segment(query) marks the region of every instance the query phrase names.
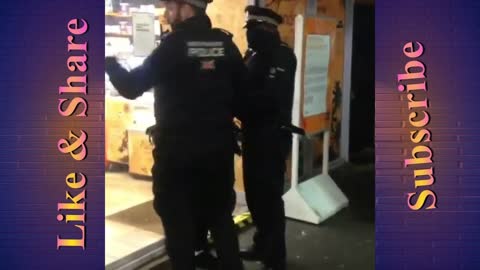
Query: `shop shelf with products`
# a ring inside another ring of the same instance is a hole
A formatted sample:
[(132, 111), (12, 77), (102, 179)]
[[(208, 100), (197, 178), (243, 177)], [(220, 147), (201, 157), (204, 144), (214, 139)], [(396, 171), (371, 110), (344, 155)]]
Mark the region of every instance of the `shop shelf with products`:
[(164, 8), (157, 8), (153, 5), (139, 5), (133, 2), (129, 3), (121, 3), (121, 10), (114, 10), (113, 7), (105, 10), (105, 32), (107, 37), (122, 37), (129, 38), (131, 41), (133, 37), (133, 29), (132, 16), (135, 12), (155, 14), (154, 15), (156, 19), (155, 28), (155, 34), (157, 39), (160, 39), (161, 33), (167, 30), (166, 26), (166, 21), (163, 15), (165, 10)]

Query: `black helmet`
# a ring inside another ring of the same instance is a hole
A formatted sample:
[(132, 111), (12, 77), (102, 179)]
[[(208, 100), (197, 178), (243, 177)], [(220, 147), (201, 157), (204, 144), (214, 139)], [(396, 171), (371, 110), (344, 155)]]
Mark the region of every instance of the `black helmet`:
[(189, 4), (198, 8), (205, 9), (206, 9), (207, 5), (214, 1), (212, 0), (160, 0), (160, 2), (176, 2), (185, 3)]

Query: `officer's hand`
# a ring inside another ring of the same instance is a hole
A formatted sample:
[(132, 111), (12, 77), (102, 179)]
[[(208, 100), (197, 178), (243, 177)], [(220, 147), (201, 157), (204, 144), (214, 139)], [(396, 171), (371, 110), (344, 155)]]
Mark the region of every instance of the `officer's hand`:
[(116, 58), (111, 56), (105, 58), (105, 69), (107, 73), (108, 73), (114, 70), (119, 64)]
[(156, 125), (154, 125), (152, 126), (148, 128), (147, 127), (146, 134), (148, 135), (150, 144), (154, 145), (154, 136)]

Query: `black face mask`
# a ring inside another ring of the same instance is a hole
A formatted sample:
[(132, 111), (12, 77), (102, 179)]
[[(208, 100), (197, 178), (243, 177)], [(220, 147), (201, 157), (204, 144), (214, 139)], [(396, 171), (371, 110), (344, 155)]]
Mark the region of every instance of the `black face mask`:
[(248, 44), (250, 48), (256, 51), (264, 52), (268, 52), (272, 48), (280, 43), (280, 38), (278, 32), (272, 32), (257, 28), (258, 27), (249, 27), (247, 30), (247, 38)]

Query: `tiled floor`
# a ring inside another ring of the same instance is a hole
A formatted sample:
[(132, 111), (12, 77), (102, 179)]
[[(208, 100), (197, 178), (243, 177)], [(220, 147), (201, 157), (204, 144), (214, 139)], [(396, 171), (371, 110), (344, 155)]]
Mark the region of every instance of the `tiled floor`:
[(150, 181), (133, 178), (128, 173), (120, 172), (106, 173), (106, 259), (106, 265), (123, 258), (141, 249), (162, 239), (163, 237), (163, 229), (160, 220), (153, 210), (152, 205), (153, 196)]
[[(152, 182), (148, 180), (135, 178), (125, 172), (107, 172), (106, 178), (106, 266), (119, 260), (123, 260), (128, 256), (142, 249), (163, 239), (164, 237), (163, 227), (160, 219), (155, 212), (152, 205), (153, 196), (151, 187)], [(242, 214), (248, 211), (243, 193), (237, 194), (237, 205), (234, 214)]]
[(152, 185), (151, 181), (137, 179), (124, 172), (106, 172), (106, 211), (105, 213), (107, 217), (130, 208), (149, 201), (153, 200)]

